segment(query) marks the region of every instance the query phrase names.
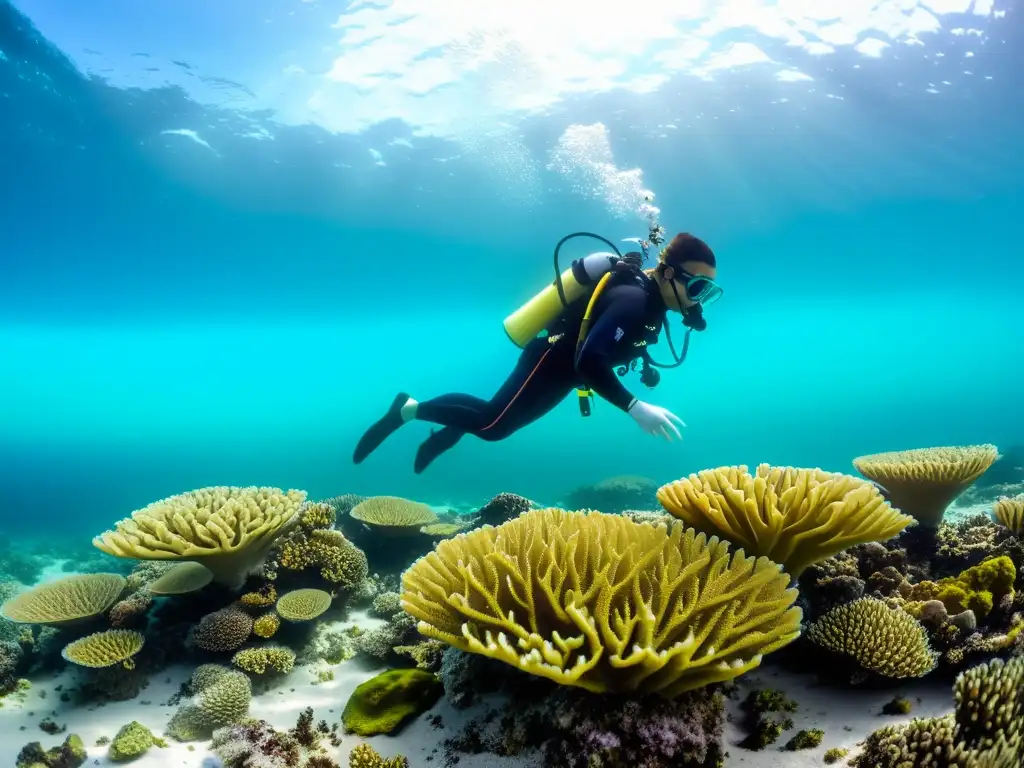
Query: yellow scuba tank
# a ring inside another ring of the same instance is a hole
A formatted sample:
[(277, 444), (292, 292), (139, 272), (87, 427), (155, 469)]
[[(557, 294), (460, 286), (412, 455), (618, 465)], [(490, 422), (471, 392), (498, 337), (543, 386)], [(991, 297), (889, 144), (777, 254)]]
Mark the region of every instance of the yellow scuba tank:
[[(560, 315), (564, 308), (592, 292), (600, 280), (622, 256), (614, 244), (599, 235), (587, 232), (576, 232), (562, 238), (556, 246), (554, 254), (555, 280), (505, 319), (503, 324), (507, 335), (516, 346), (523, 348)], [(561, 272), (557, 258), (561, 247), (567, 240), (580, 236), (593, 237), (609, 245), (613, 252), (591, 253), (585, 260), (585, 267), (580, 267), (578, 273), (573, 266)]]

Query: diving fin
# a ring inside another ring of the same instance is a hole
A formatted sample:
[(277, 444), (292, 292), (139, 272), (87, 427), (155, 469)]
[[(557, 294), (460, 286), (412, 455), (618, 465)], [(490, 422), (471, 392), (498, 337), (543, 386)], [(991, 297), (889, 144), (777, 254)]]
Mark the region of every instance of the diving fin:
[(410, 399), (410, 395), (400, 392), (394, 399), (387, 412), (365, 432), (358, 442), (353, 455), (353, 462), (359, 465), (391, 435), (405, 423), (401, 412), (402, 408)]

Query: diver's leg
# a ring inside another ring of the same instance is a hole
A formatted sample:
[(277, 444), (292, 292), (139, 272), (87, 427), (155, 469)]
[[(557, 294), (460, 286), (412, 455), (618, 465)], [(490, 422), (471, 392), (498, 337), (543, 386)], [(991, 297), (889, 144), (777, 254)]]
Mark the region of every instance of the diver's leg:
[[(558, 357), (547, 360), (546, 366), (519, 382), (512, 397), (488, 404), (488, 411), (497, 414), (490, 422), (472, 433), (483, 440), (497, 441), (505, 438), (549, 412), (570, 393), (574, 385), (574, 374), (571, 358), (561, 359), (563, 355), (553, 351)], [(434, 432), (419, 446), (414, 463), (414, 471), (419, 474), (442, 453), (454, 446), (465, 432), (450, 426)]]
[(383, 443), (385, 439), (400, 428), (403, 424), (412, 419), (415, 408), (415, 402), (407, 393), (399, 393), (394, 399), (384, 416), (374, 423), (363, 435), (358, 442), (353, 455), (354, 463), (359, 464)]

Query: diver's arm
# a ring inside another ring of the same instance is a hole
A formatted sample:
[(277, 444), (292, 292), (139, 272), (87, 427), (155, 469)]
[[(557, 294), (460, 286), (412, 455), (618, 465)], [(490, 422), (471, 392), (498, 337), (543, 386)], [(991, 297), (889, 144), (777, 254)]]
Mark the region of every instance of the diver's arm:
[(575, 368), (585, 384), (597, 394), (627, 413), (635, 400), (616, 375), (611, 361), (613, 352), (620, 343), (632, 343), (628, 340), (631, 334), (626, 331), (644, 322), (646, 306), (646, 294), (641, 288), (620, 290), (621, 294), (597, 318), (581, 348), (575, 362)]

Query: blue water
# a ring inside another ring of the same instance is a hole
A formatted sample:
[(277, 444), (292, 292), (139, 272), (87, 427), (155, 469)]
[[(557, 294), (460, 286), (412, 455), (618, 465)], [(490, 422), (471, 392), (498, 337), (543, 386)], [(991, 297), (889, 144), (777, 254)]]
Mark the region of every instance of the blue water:
[[(624, 472), (667, 481), (712, 465), (766, 462), (852, 471), (851, 459), (866, 452), (986, 441), (1004, 447), (1024, 441), (1024, 317), (1019, 304), (1024, 278), (1019, 222), (1024, 205), (1023, 98), (1016, 79), (1023, 63), (1020, 9), (997, 2), (996, 14), (948, 13), (920, 45), (896, 44), (875, 58), (841, 46), (827, 57), (762, 39), (762, 51), (814, 78), (812, 82), (783, 82), (755, 66), (717, 72), (711, 80), (677, 74), (651, 93), (610, 92), (567, 96), (538, 114), (510, 114), (472, 141), (426, 134), (395, 117), (357, 131), (282, 118), (264, 87), (290, 34), (281, 5), (226, 3), (209, 13), (192, 1), (150, 11), (123, 0), (81, 6), (68, 0), (33, 0), (0, 7), (0, 527), (19, 536), (40, 536), (40, 524), (81, 541), (155, 499), (205, 485), (269, 485), (303, 488), (316, 498), (347, 492), (402, 495), (433, 503), (477, 504), (504, 490), (552, 504), (574, 486)], [(643, 218), (613, 210), (599, 189), (579, 189), (547, 166), (549, 152), (570, 124), (605, 125), (617, 168), (641, 170), (670, 234), (685, 229), (705, 238), (718, 255), (725, 297), (708, 311), (709, 330), (694, 336), (688, 361), (648, 394), (633, 373), (625, 382), (637, 394), (678, 413), (687, 423), (682, 444), (660, 443), (604, 402), (584, 421), (573, 400), (501, 444), (466, 439), (418, 477), (411, 460), (429, 425), (408, 425), (360, 467), (350, 463), (354, 442), (401, 388), (422, 399), (453, 390), (489, 396), (517, 359), (501, 320), (551, 279), (551, 248), (565, 232), (590, 229), (615, 240), (645, 234)], [(162, 74), (191, 59), (204, 62), (207, 90), (161, 84)], [(294, 4), (326, 32), (346, 4)], [(245, 91), (257, 95), (260, 112), (237, 106)], [(218, 100), (213, 77), (231, 80)], [(193, 130), (201, 142), (165, 130)], [(225, 42), (233, 29), (248, 42)]]

